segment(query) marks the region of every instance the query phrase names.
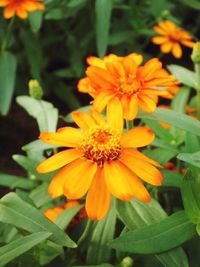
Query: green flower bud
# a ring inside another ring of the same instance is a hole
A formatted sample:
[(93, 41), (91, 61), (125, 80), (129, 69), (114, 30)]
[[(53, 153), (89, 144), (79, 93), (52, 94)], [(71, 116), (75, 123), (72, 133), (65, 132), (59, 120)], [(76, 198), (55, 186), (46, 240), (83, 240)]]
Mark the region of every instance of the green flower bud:
[(193, 48), (193, 50), (191, 56), (192, 61), (196, 64), (199, 64), (200, 62), (200, 42), (196, 42)]
[(42, 99), (43, 94), (43, 90), (41, 86), (40, 85), (37, 80), (30, 80), (28, 84), (29, 88), (29, 95), (33, 98), (40, 100)]

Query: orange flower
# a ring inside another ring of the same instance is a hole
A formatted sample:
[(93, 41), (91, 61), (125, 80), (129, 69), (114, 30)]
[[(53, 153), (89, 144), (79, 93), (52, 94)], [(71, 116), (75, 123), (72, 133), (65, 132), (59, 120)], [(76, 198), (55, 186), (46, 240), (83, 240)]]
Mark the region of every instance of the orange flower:
[(40, 1), (41, 0), (0, 0), (0, 6), (5, 7), (3, 12), (4, 18), (8, 19), (16, 15), (22, 19), (26, 19), (28, 14), (27, 13), (32, 11), (39, 10), (44, 10), (45, 7), (44, 6)]
[(152, 37), (152, 42), (157, 45), (160, 45), (160, 50), (164, 53), (170, 53), (170, 52), (175, 56), (173, 57), (180, 58), (182, 55), (182, 51), (181, 44), (186, 46), (192, 48), (194, 44), (195, 43), (190, 40), (192, 39), (192, 35), (180, 28), (176, 26), (173, 22), (169, 20), (168, 20), (163, 21), (158, 22), (158, 24), (153, 27), (154, 31), (160, 35)]
[(146, 127), (136, 127), (122, 134), (123, 126), (122, 110), (116, 97), (110, 102), (112, 103), (107, 110), (107, 119), (100, 115), (96, 110), (92, 109), (87, 113), (80, 111), (72, 112), (73, 119), (80, 128), (66, 127), (59, 129), (55, 132), (41, 132), (40, 139), (47, 143), (60, 145), (66, 147), (72, 147), (58, 153), (47, 159), (37, 166), (38, 172), (45, 173), (61, 168), (53, 178), (49, 186), (48, 191), (53, 197), (57, 197), (63, 194), (69, 199), (78, 199), (82, 197), (87, 193), (86, 200), (86, 211), (90, 219), (101, 219), (106, 213), (109, 208), (110, 202), (110, 193), (121, 200), (128, 200), (133, 197), (146, 202), (150, 201), (150, 197), (148, 192), (138, 177), (151, 184), (156, 185), (160, 185), (162, 178), (162, 174), (152, 165), (160, 166), (157, 162), (147, 157), (137, 150), (138, 147), (142, 147), (148, 145), (154, 139), (154, 135), (150, 129)]
[[(123, 107), (123, 117), (129, 120), (133, 119), (137, 116), (138, 107), (140, 107), (147, 112), (152, 112), (156, 109), (156, 104), (153, 96), (159, 96), (168, 95), (168, 92), (164, 89), (175, 85), (174, 77), (170, 75), (163, 69), (160, 61), (156, 57), (148, 61), (142, 66), (138, 66), (141, 62), (142, 56), (134, 53), (124, 57), (117, 57), (115, 60), (112, 56), (112, 60), (98, 59), (101, 64), (94, 64), (94, 63), (87, 68), (86, 72), (87, 78), (81, 79), (78, 85), (79, 91), (88, 92), (94, 99), (93, 105), (96, 110), (100, 112), (104, 109), (106, 105), (109, 106), (113, 98), (119, 99), (118, 103)], [(93, 62), (97, 63), (97, 57)]]

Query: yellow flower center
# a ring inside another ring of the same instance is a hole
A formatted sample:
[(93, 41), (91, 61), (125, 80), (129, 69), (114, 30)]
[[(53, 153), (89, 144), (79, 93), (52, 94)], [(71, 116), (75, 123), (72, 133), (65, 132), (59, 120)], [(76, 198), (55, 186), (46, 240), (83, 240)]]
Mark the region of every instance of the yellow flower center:
[(84, 153), (84, 157), (95, 162), (99, 165), (103, 165), (104, 161), (116, 160), (119, 156), (121, 152), (120, 139), (120, 133), (119, 133), (112, 129), (106, 126), (90, 129), (85, 132), (85, 137), (81, 145), (81, 149), (82, 148)]
[(140, 91), (140, 87), (141, 87), (140, 83), (136, 78), (135, 76), (129, 75), (128, 77), (122, 78), (119, 79), (119, 85), (118, 90), (122, 93), (130, 94), (134, 94)]

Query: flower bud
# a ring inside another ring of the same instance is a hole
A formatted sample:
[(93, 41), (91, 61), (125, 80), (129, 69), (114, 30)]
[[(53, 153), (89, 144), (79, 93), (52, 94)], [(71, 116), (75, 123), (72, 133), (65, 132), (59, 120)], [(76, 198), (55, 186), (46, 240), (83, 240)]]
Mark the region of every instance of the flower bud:
[(28, 84), (29, 88), (29, 95), (33, 98), (38, 99), (36, 100), (41, 100), (42, 96), (43, 96), (43, 92), (42, 88), (38, 82), (37, 80), (30, 80)]
[(200, 62), (200, 42), (196, 42), (193, 48), (193, 50), (191, 56), (192, 61), (196, 64), (199, 64)]

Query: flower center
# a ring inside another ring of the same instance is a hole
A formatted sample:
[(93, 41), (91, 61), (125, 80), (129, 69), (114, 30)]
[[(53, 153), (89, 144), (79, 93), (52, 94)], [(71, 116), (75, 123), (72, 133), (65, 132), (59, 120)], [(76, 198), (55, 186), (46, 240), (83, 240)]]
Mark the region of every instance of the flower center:
[(140, 89), (141, 85), (140, 87), (140, 82), (137, 80), (135, 76), (129, 75), (128, 77), (122, 78), (119, 79), (119, 85), (118, 89), (121, 93), (132, 94), (137, 93)]
[(81, 145), (81, 149), (82, 148), (84, 153), (84, 157), (97, 163), (97, 164), (102, 166), (105, 161), (116, 160), (119, 156), (121, 152), (120, 139), (120, 134), (114, 130), (104, 126), (100, 128), (90, 129), (85, 133), (85, 137)]
[(179, 41), (181, 39), (182, 31), (179, 29), (175, 29), (172, 33), (171, 31), (170, 38), (172, 41)]

